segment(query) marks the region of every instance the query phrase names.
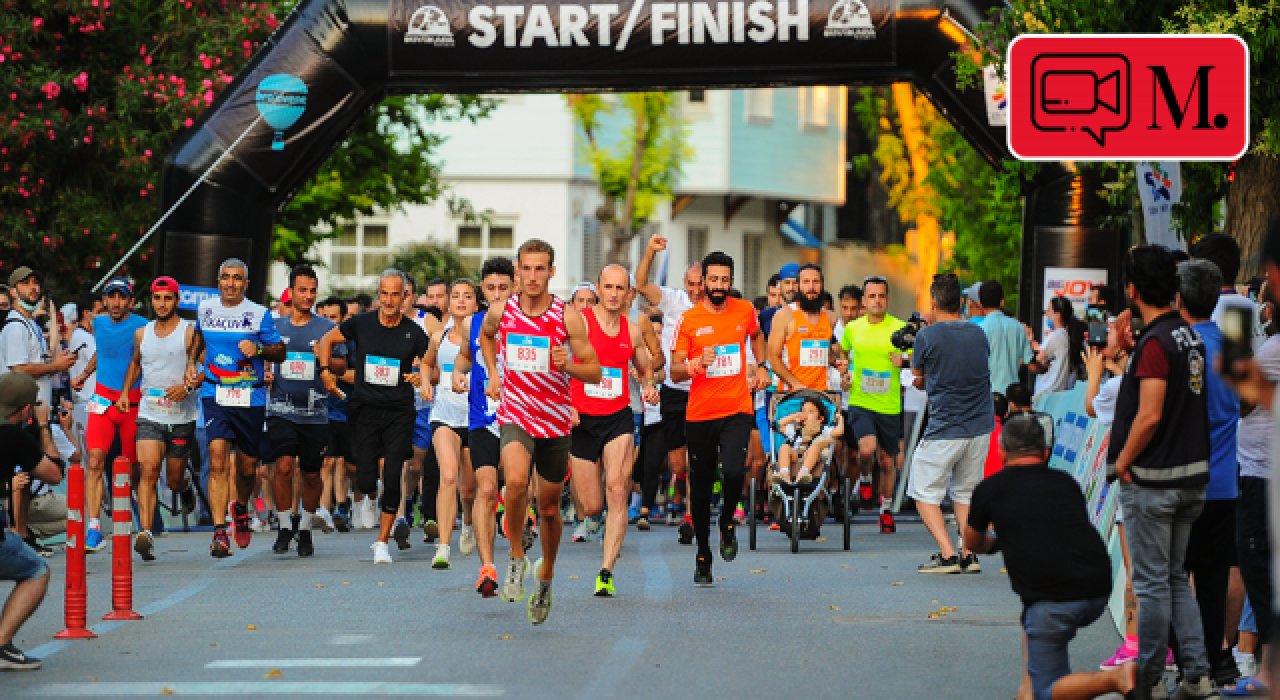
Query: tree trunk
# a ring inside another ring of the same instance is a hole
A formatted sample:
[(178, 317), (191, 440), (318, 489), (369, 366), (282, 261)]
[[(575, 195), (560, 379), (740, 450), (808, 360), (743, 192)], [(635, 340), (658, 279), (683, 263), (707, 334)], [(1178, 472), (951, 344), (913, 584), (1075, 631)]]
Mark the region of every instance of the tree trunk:
[(1247, 154), (1236, 163), (1233, 180), (1229, 189), (1225, 231), (1238, 240), (1242, 251), (1242, 261), (1240, 279), (1227, 282), (1244, 281), (1263, 272), (1261, 261), (1255, 258), (1261, 248), (1267, 225), (1280, 211), (1280, 158), (1263, 155)]

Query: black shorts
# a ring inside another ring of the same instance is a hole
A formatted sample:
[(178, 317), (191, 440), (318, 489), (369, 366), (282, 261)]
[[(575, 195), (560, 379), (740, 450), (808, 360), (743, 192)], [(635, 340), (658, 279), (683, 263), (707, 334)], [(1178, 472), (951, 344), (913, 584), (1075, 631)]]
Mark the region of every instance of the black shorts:
[(672, 451), (686, 446), (686, 414), (688, 398), (688, 392), (672, 388), (664, 385), (660, 390), (660, 410), (662, 417), (663, 439), (668, 451)]
[(452, 430), (459, 438), (462, 448), (467, 448), (469, 431), (467, 427), (460, 427), (450, 426), (440, 421), (433, 421), (431, 424), (434, 436), (434, 431), (444, 429)]
[(354, 458), (351, 447), (349, 422), (343, 421), (331, 421), (328, 425), (328, 447), (327, 456), (341, 458), (349, 462), (353, 462)]
[(191, 446), (196, 443), (195, 434), (195, 422), (176, 424), (161, 424), (140, 417), (137, 421), (136, 441), (157, 441), (163, 443), (166, 451), (165, 456), (171, 458), (185, 458), (189, 455)]
[(470, 459), (473, 469), (488, 468), (497, 468), (500, 462), (500, 438), (487, 427), (470, 431), (467, 443), (470, 454)]
[(850, 406), (846, 415), (845, 434), (846, 443), (855, 450), (861, 438), (871, 435), (875, 436), (879, 449), (891, 457), (897, 456), (903, 429), (903, 419), (901, 414), (883, 414), (859, 407)]
[(690, 470), (710, 469), (713, 474), (718, 463), (722, 468), (726, 478), (744, 478), (748, 446), (752, 432), (756, 429), (754, 415), (743, 413), (705, 421), (692, 421), (688, 423), (688, 449)]
[(412, 438), (416, 415), (412, 409), (388, 409), (350, 404), (349, 410), (352, 450), (358, 466), (362, 469), (371, 468), (376, 476), (378, 460), (385, 457), (386, 463), (402, 463), (412, 457)]
[(270, 442), (271, 452), (275, 458), (290, 456), (297, 458), (298, 468), (305, 473), (320, 473), (327, 450), (327, 424), (298, 424), (279, 416), (268, 416), (267, 421), (267, 434)]
[(573, 457), (591, 462), (597, 461), (601, 456), (604, 447), (615, 438), (624, 435), (634, 435), (635, 423), (631, 409), (627, 407), (613, 414), (602, 416), (579, 414), (580, 424), (572, 429), (570, 452)]
[(547, 482), (562, 483), (567, 479), (570, 442), (571, 436), (543, 438), (534, 438), (519, 425), (512, 423), (502, 424), (500, 431), (500, 449), (504, 449), (509, 444), (516, 443), (522, 446), (530, 456), (536, 473)]

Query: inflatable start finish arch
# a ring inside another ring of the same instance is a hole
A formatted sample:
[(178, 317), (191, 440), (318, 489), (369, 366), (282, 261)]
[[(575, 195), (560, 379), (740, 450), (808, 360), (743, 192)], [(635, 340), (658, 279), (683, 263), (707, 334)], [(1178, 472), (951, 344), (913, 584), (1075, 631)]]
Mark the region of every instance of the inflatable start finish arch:
[[(676, 0), (600, 0), (517, 2), (498, 0), (304, 0), (167, 157), (162, 178), (165, 210), (179, 199), (207, 169), (226, 155), (160, 229), (157, 269), (186, 285), (215, 287), (218, 262), (239, 256), (252, 266), (250, 298), (263, 297), (270, 254), (273, 216), (324, 161), (359, 117), (389, 93), (617, 91), (709, 87), (914, 82), (991, 162), (1008, 156), (1003, 127), (988, 127), (982, 89), (957, 90), (952, 53), (965, 44), (964, 29), (983, 20), (993, 0)], [(1075, 207), (1049, 206), (1048, 224), (1079, 226), (1078, 186)], [(1064, 185), (1079, 178), (1058, 172)]]

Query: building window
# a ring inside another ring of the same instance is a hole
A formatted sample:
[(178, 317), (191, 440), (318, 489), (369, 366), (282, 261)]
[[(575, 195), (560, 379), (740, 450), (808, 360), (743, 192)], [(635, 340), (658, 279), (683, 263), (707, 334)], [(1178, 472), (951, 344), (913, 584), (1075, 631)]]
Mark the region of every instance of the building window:
[(801, 89), (800, 96), (802, 103), (803, 127), (818, 130), (824, 130), (828, 127), (830, 103), (830, 88), (826, 86), (813, 86)]
[(690, 226), (687, 230), (687, 260), (690, 265), (696, 262), (701, 262), (707, 254), (708, 227), (702, 226)]
[(764, 236), (760, 234), (744, 234), (744, 256), (741, 288), (745, 298), (749, 301), (764, 293), (761, 287), (761, 271)]
[(773, 115), (773, 90), (769, 88), (745, 90), (746, 98), (746, 116), (748, 123), (764, 125), (772, 125)]
[(485, 260), (496, 257), (514, 258), (514, 226), (506, 223), (486, 222), (481, 224), (460, 224), (457, 229), (459, 253), (463, 261), (472, 272), (479, 272)]
[(701, 105), (706, 103), (706, 90), (690, 90), (688, 93), (688, 101), (693, 104), (697, 104)]
[(333, 274), (345, 276), (370, 276), (380, 274), (386, 267), (391, 255), (388, 225), (379, 223), (362, 223), (343, 224), (330, 246), (330, 268)]

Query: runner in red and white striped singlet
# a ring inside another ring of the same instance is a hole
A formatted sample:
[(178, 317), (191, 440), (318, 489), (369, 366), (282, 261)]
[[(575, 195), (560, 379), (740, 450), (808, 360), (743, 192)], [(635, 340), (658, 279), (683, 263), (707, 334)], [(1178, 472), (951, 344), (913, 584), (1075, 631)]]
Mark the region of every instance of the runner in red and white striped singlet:
[(532, 318), (521, 309), (519, 294), (507, 299), (499, 329), (497, 355), (503, 378), (500, 405), (497, 417), (499, 424), (516, 423), (534, 438), (562, 437), (570, 434), (571, 404), (569, 374), (551, 363), (551, 348), (564, 346), (568, 337), (564, 321), (565, 301), (553, 295), (550, 307), (538, 317)]

